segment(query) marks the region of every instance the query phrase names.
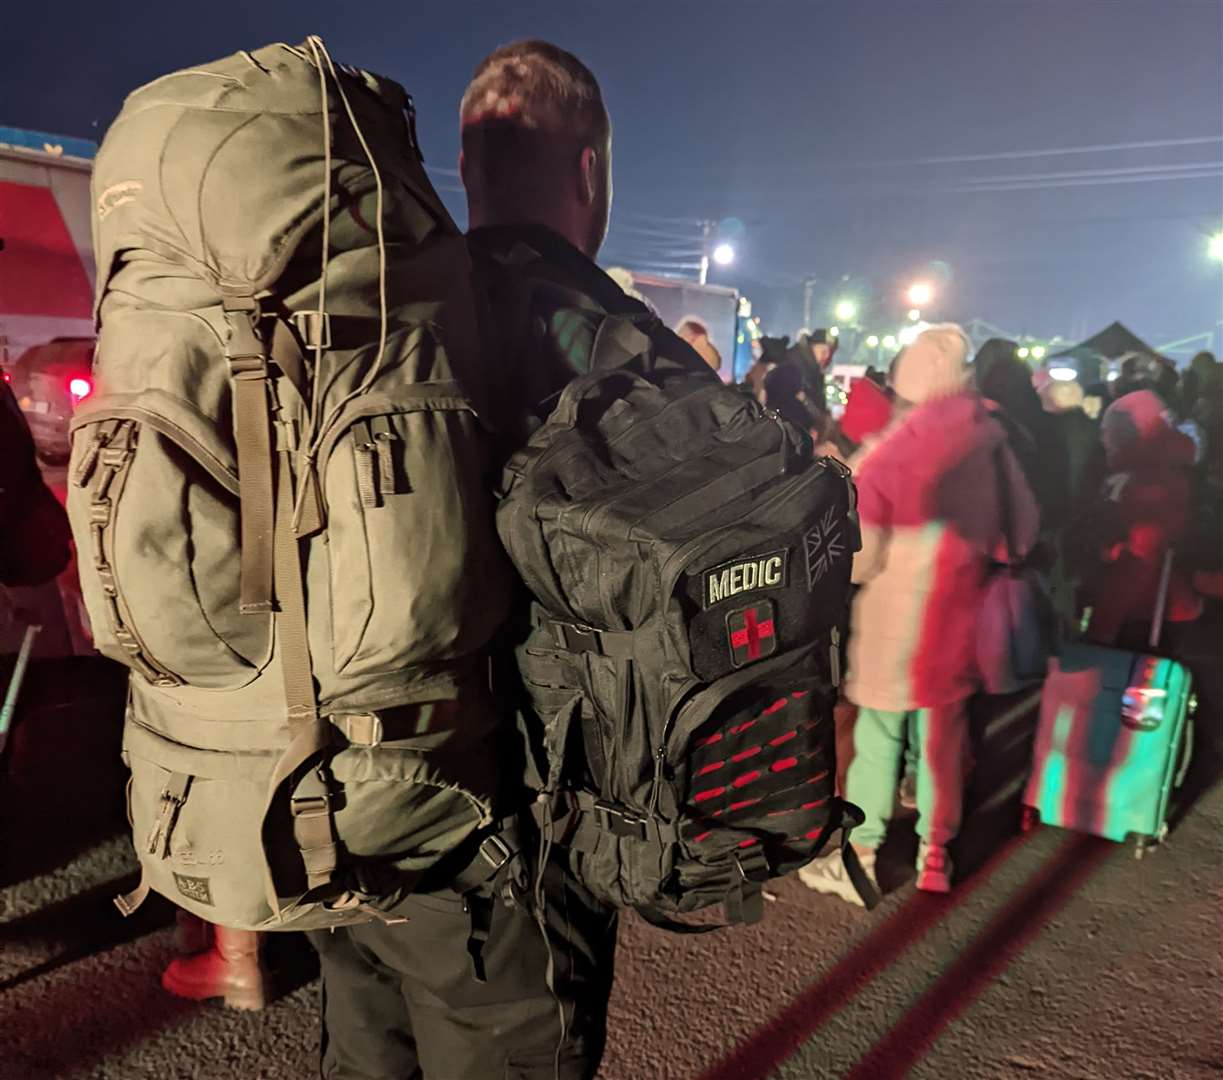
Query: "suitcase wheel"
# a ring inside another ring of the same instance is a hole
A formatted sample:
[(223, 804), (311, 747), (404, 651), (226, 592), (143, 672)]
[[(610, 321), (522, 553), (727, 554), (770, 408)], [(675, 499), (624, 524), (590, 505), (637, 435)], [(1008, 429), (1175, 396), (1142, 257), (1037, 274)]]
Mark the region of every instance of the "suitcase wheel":
[(1040, 825), (1040, 817), (1039, 812), (1035, 807), (1027, 806), (1023, 806), (1021, 810), (1020, 829), (1021, 833), (1028, 833)]
[(1157, 834), (1153, 836), (1141, 836), (1136, 839), (1134, 856), (1136, 860), (1141, 860), (1148, 851), (1152, 851), (1163, 844), (1166, 840), (1168, 833), (1168, 826), (1166, 822), (1161, 825)]

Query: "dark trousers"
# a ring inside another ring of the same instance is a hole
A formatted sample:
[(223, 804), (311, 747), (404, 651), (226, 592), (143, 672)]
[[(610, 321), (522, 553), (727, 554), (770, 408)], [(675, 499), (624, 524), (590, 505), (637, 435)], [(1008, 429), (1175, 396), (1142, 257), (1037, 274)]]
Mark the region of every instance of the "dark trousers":
[[(545, 872), (547, 942), (534, 915), (496, 903), (483, 956), (487, 982), (475, 980), (468, 950), (471, 922), (462, 898), (451, 892), (413, 896), (395, 912), (409, 921), (393, 925), (376, 922), (308, 935), (322, 960), (322, 1077), (332, 1080), (588, 1080), (597, 1072), (605, 1042), (607, 1005), (611, 987), (617, 919), (614, 912), (595, 901), (560, 863), (554, 861)], [(555, 994), (547, 986), (550, 960)]]

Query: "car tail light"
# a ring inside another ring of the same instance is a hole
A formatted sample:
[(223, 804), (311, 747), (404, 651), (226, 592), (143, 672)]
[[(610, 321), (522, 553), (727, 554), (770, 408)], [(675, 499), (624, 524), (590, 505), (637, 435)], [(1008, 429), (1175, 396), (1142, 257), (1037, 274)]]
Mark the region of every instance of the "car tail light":
[(74, 404), (78, 403), (92, 393), (93, 389), (93, 385), (92, 381), (86, 378), (78, 377), (70, 380), (68, 384), (68, 390), (73, 399)]
[(5, 371), (2, 376), (5, 383), (11, 383), (12, 377), (9, 372)]

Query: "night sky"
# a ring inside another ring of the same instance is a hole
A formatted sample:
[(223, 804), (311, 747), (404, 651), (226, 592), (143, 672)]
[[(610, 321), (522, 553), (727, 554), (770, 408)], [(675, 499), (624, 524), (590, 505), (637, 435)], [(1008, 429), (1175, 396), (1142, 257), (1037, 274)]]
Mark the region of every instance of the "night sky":
[(757, 0), (604, 4), (531, 0), (508, 4), (344, 1), (171, 3), (130, 0), (103, 6), (15, 0), (6, 6), (0, 79), (0, 124), (99, 138), (129, 89), (167, 71), (275, 40), (298, 41), (311, 31), (323, 34), (336, 58), (380, 71), (402, 81), (416, 98), (427, 160), (456, 217), (464, 217), (455, 177), (457, 101), (476, 62), (494, 46), (517, 37), (542, 35), (578, 53), (601, 79), (615, 125), (616, 202), (606, 260), (683, 268), (694, 259), (699, 218), (742, 221), (738, 263), (713, 278), (737, 284), (752, 296), (769, 329), (789, 334), (801, 320), (802, 278), (814, 275), (818, 315), (846, 291), (895, 306), (904, 284), (941, 263), (940, 315), (965, 320), (979, 316), (1013, 332), (1079, 338), (1119, 317), (1153, 345), (1218, 328), (1223, 317), (1223, 265), (1206, 258), (1207, 234), (1223, 227), (1223, 0)]

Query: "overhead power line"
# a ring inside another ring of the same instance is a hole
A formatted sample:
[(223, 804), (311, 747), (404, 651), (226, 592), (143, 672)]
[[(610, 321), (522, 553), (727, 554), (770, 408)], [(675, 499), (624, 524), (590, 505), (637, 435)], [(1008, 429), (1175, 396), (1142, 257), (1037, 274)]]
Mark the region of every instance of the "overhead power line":
[(878, 165), (929, 165), (956, 164), (1000, 160), (1033, 158), (1165, 148), (1200, 145), (1223, 142), (1223, 134), (1198, 137), (1084, 145), (1056, 148), (1002, 151), (982, 154), (969, 154), (875, 162), (853, 163), (859, 167), (872, 167)]
[(1090, 187), (1151, 182), (1173, 182), (1212, 179), (1216, 180), (1223, 176), (1223, 172), (1218, 169), (1175, 171), (1159, 174), (1150, 174), (1028, 182), (1020, 180), (1011, 183), (989, 184), (978, 184), (964, 183), (943, 187), (937, 190), (964, 193), (986, 193), (1083, 187)]
[(982, 184), (1048, 181), (1070, 179), (1104, 178), (1159, 173), (1194, 172), (1206, 170), (1223, 171), (1223, 161), (1217, 162), (1201, 162), (1104, 168), (1065, 172), (1018, 174), (978, 177), (966, 177), (961, 182), (965, 184)]

